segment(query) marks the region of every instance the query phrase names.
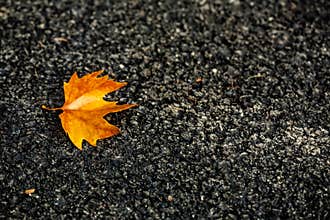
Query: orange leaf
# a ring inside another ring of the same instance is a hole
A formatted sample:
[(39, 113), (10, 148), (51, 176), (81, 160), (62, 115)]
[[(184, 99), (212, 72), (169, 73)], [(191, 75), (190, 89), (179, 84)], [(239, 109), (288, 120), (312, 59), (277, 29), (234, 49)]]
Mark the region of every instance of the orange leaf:
[(35, 191), (35, 189), (33, 188), (29, 189), (24, 190), (24, 194), (30, 195), (34, 193)]
[(59, 115), (63, 128), (73, 143), (78, 149), (82, 150), (82, 143), (83, 139), (89, 142), (92, 146), (96, 146), (96, 141), (105, 138), (118, 134), (121, 131), (117, 127), (107, 122), (103, 117), (109, 113), (122, 111), (130, 108), (136, 106), (135, 104), (129, 104), (117, 105), (117, 102), (106, 102), (103, 98), (106, 94), (117, 90), (126, 85), (126, 82), (116, 82), (107, 78), (107, 76), (97, 77), (104, 72), (102, 70), (85, 75), (79, 79), (77, 73), (74, 73), (68, 83), (64, 83), (65, 102), (63, 106), (58, 108), (49, 108), (42, 106), (43, 109), (52, 110), (62, 110), (63, 112)]

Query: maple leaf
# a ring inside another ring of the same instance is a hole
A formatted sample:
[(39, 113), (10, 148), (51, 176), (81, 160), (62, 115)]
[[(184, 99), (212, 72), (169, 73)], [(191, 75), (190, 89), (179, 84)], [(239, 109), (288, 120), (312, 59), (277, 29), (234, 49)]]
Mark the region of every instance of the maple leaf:
[(42, 108), (48, 110), (61, 110), (63, 111), (59, 116), (61, 120), (62, 126), (72, 142), (78, 149), (82, 150), (82, 141), (85, 140), (95, 147), (97, 140), (113, 136), (120, 132), (119, 128), (109, 123), (103, 117), (109, 113), (118, 112), (136, 106), (136, 104), (124, 104), (120, 105), (115, 102), (108, 102), (103, 99), (104, 96), (109, 93), (117, 90), (126, 85), (126, 82), (116, 82), (110, 79), (106, 76), (96, 77), (103, 73), (103, 69), (86, 75), (80, 78), (78, 76), (75, 72), (71, 77), (68, 83), (64, 82), (64, 86), (65, 102), (62, 107), (56, 108), (48, 108), (43, 105)]

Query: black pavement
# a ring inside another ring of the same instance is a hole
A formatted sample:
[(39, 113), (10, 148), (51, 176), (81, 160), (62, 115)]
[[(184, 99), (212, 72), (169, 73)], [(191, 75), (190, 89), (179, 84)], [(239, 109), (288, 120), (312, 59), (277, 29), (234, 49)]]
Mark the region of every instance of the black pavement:
[[(0, 160), (0, 218), (26, 219), (69, 219), (73, 218), (98, 219), (293, 219), (330, 219), (330, 155), (330, 34), (330, 2), (326, 0), (314, 1), (296, 1), (182, 0), (154, 1), (140, 0), (118, 1), (50, 1), (46, 0), (26, 1), (0, 0), (0, 35), (1, 39), (0, 68), (1, 149)], [(139, 107), (107, 116), (108, 120), (119, 127), (123, 133), (114, 137), (98, 141), (96, 149), (84, 142), (83, 151), (76, 149), (63, 130), (57, 112), (43, 111), (41, 105), (55, 107), (64, 104), (63, 83), (76, 71), (81, 75), (102, 69), (112, 78), (129, 83), (126, 87), (108, 96), (107, 100), (118, 100), (124, 103), (138, 103)], [(31, 195), (23, 194), (26, 189), (36, 189)]]

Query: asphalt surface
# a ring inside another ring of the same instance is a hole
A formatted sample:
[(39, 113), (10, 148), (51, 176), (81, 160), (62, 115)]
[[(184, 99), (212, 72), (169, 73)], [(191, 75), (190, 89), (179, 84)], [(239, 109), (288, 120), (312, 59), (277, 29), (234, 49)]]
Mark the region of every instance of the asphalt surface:
[[(1, 51), (0, 56), (0, 111), (1, 154), (0, 159), (0, 218), (27, 219), (47, 218), (132, 219), (330, 219), (330, 140), (329, 136), (330, 128), (330, 4), (328, 0), (314, 1), (257, 1), (221, 0), (189, 1), (176, 0), (160, 1), (22, 1), (0, 0)], [(42, 103), (50, 107), (62, 106), (64, 99), (62, 86), (76, 70), (80, 75), (102, 69), (112, 78), (130, 83), (124, 88), (106, 98), (126, 103), (138, 103), (140, 107), (110, 115), (107, 119), (122, 130), (121, 135), (98, 141), (96, 149), (84, 142), (83, 151), (76, 149), (63, 130), (57, 113), (41, 110)], [(28, 189), (36, 189), (31, 195), (22, 193)]]

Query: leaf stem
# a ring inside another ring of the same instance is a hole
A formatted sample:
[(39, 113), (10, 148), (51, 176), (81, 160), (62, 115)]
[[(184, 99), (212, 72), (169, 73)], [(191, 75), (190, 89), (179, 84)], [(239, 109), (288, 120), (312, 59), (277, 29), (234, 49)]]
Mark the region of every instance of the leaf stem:
[(49, 108), (44, 105), (41, 106), (42, 109), (55, 111), (56, 110), (62, 110), (62, 108)]

